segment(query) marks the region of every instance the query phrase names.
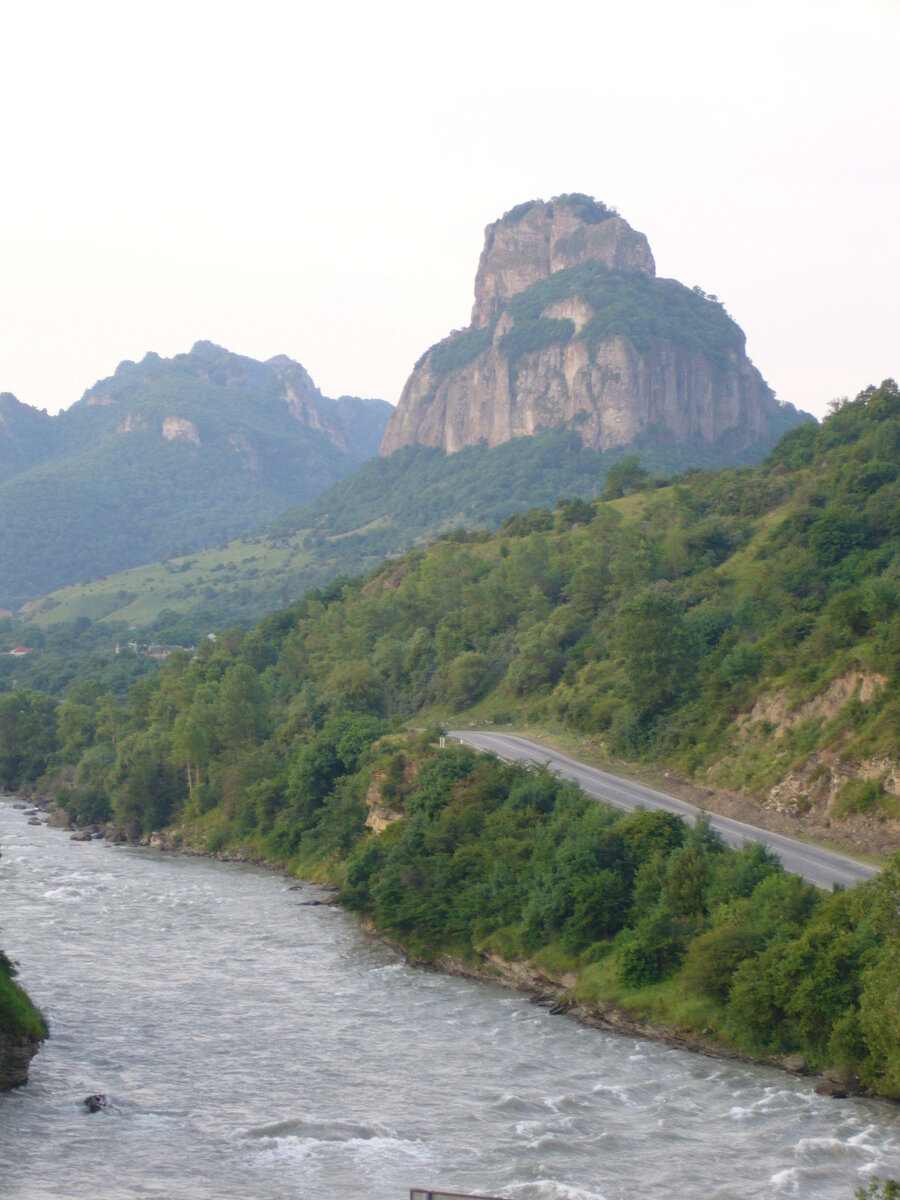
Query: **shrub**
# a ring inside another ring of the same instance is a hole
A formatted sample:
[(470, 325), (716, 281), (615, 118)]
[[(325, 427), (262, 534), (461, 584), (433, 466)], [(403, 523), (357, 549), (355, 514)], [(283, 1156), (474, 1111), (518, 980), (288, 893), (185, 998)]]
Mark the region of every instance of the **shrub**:
[(659, 982), (678, 967), (683, 951), (683, 945), (667, 916), (661, 913), (655, 913), (639, 923), (623, 937), (619, 960), (621, 977), (628, 986), (638, 988)]
[(835, 816), (843, 816), (853, 813), (870, 813), (882, 819), (896, 812), (898, 805), (897, 799), (885, 790), (882, 779), (852, 779), (843, 784), (839, 790), (832, 810)]
[(685, 957), (682, 975), (687, 986), (723, 1003), (727, 1000), (734, 974), (742, 962), (750, 958), (761, 948), (762, 940), (758, 933), (743, 925), (727, 923), (716, 927), (692, 941)]

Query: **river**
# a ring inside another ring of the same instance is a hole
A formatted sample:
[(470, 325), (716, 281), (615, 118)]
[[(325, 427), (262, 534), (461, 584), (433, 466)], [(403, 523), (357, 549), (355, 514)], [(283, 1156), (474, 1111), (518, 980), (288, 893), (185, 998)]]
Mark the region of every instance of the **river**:
[[(53, 1036), (33, 1062), (29, 1086), (0, 1097), (0, 1195), (10, 1200), (153, 1197), (252, 1200), (404, 1200), (410, 1186), (483, 1193), (519, 1200), (717, 1200), (779, 1196), (848, 1200), (872, 1174), (900, 1177), (900, 1108), (880, 1101), (820, 1099), (808, 1083), (773, 1070), (703, 1058), (650, 1042), (591, 1031), (498, 988), (412, 968), (339, 909), (304, 904), (315, 895), (276, 873), (208, 860), (72, 840), (64, 831), (34, 826), (8, 800), (0, 802), (0, 943), (20, 965), (22, 981), (49, 1019)], [(96, 1091), (109, 1095), (109, 1109), (90, 1115), (80, 1102)]]

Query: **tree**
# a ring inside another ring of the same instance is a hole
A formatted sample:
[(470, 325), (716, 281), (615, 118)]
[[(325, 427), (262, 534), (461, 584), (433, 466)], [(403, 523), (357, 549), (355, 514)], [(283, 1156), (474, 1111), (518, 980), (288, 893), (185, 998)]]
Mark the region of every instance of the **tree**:
[(696, 648), (693, 636), (685, 623), (681, 605), (672, 597), (664, 593), (647, 591), (622, 608), (619, 616), (617, 645), (627, 680), (627, 692), (634, 708), (642, 720), (653, 717), (672, 705), (685, 691), (691, 681), (696, 661)]
[(490, 665), (483, 654), (467, 651), (455, 657), (445, 670), (445, 682), (444, 692), (449, 703), (458, 709), (463, 709), (476, 702), (485, 692), (491, 683), (491, 674)]
[(632, 455), (623, 459), (609, 468), (606, 475), (606, 481), (602, 499), (607, 500), (619, 499), (634, 492), (642, 490), (646, 486), (649, 479), (649, 473), (641, 466), (637, 456)]
[(57, 703), (49, 696), (25, 689), (20, 689), (0, 697), (0, 787), (11, 790), (36, 781), (45, 771), (50, 758), (58, 748), (57, 719)]

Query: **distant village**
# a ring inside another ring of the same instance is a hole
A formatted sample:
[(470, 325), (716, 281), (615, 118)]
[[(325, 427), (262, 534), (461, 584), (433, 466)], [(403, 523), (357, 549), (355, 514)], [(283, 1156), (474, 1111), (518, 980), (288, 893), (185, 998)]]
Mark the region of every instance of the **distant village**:
[[(161, 662), (165, 662), (171, 654), (177, 651), (183, 652), (194, 658), (197, 653), (197, 646), (185, 646), (174, 644), (163, 644), (153, 643), (145, 644), (134, 641), (126, 642), (124, 649), (117, 641), (114, 654), (128, 653), (136, 656), (149, 657)], [(208, 633), (207, 640), (214, 643), (217, 639), (215, 633)]]
[[(116, 655), (127, 654), (143, 657), (148, 657), (160, 662), (165, 662), (173, 652), (180, 651), (194, 657), (197, 652), (197, 646), (186, 646), (171, 644), (150, 643), (146, 644), (134, 641), (130, 641), (123, 646), (117, 641), (114, 652)], [(0, 653), (16, 658), (22, 658), (38, 652), (33, 648), (20, 644)], [(217, 636), (213, 633), (207, 634), (207, 640), (215, 642)]]
[(165, 662), (171, 654), (177, 651), (181, 651), (192, 657), (197, 654), (197, 646), (186, 647), (181, 645), (159, 644), (155, 643), (143, 644), (136, 642), (128, 642), (123, 649), (118, 642), (115, 648), (115, 655), (125, 653), (154, 659), (160, 662)]

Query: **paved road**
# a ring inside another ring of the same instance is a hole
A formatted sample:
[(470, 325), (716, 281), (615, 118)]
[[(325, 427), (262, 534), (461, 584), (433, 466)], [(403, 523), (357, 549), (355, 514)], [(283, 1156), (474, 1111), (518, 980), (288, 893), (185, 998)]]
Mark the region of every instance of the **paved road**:
[[(506, 760), (547, 766), (562, 778), (574, 781), (588, 794), (614, 806), (629, 810), (641, 807), (672, 812), (692, 823), (701, 810), (687, 803), (633, 781), (589, 766), (525, 737), (509, 734), (450, 730), (448, 735), (477, 749), (491, 752)], [(729, 845), (739, 848), (747, 841), (760, 841), (780, 859), (786, 869), (801, 876), (817, 886), (830, 889), (835, 883), (847, 886), (869, 879), (877, 873), (878, 868), (838, 853), (748, 825), (730, 818), (710, 813), (710, 824)]]

